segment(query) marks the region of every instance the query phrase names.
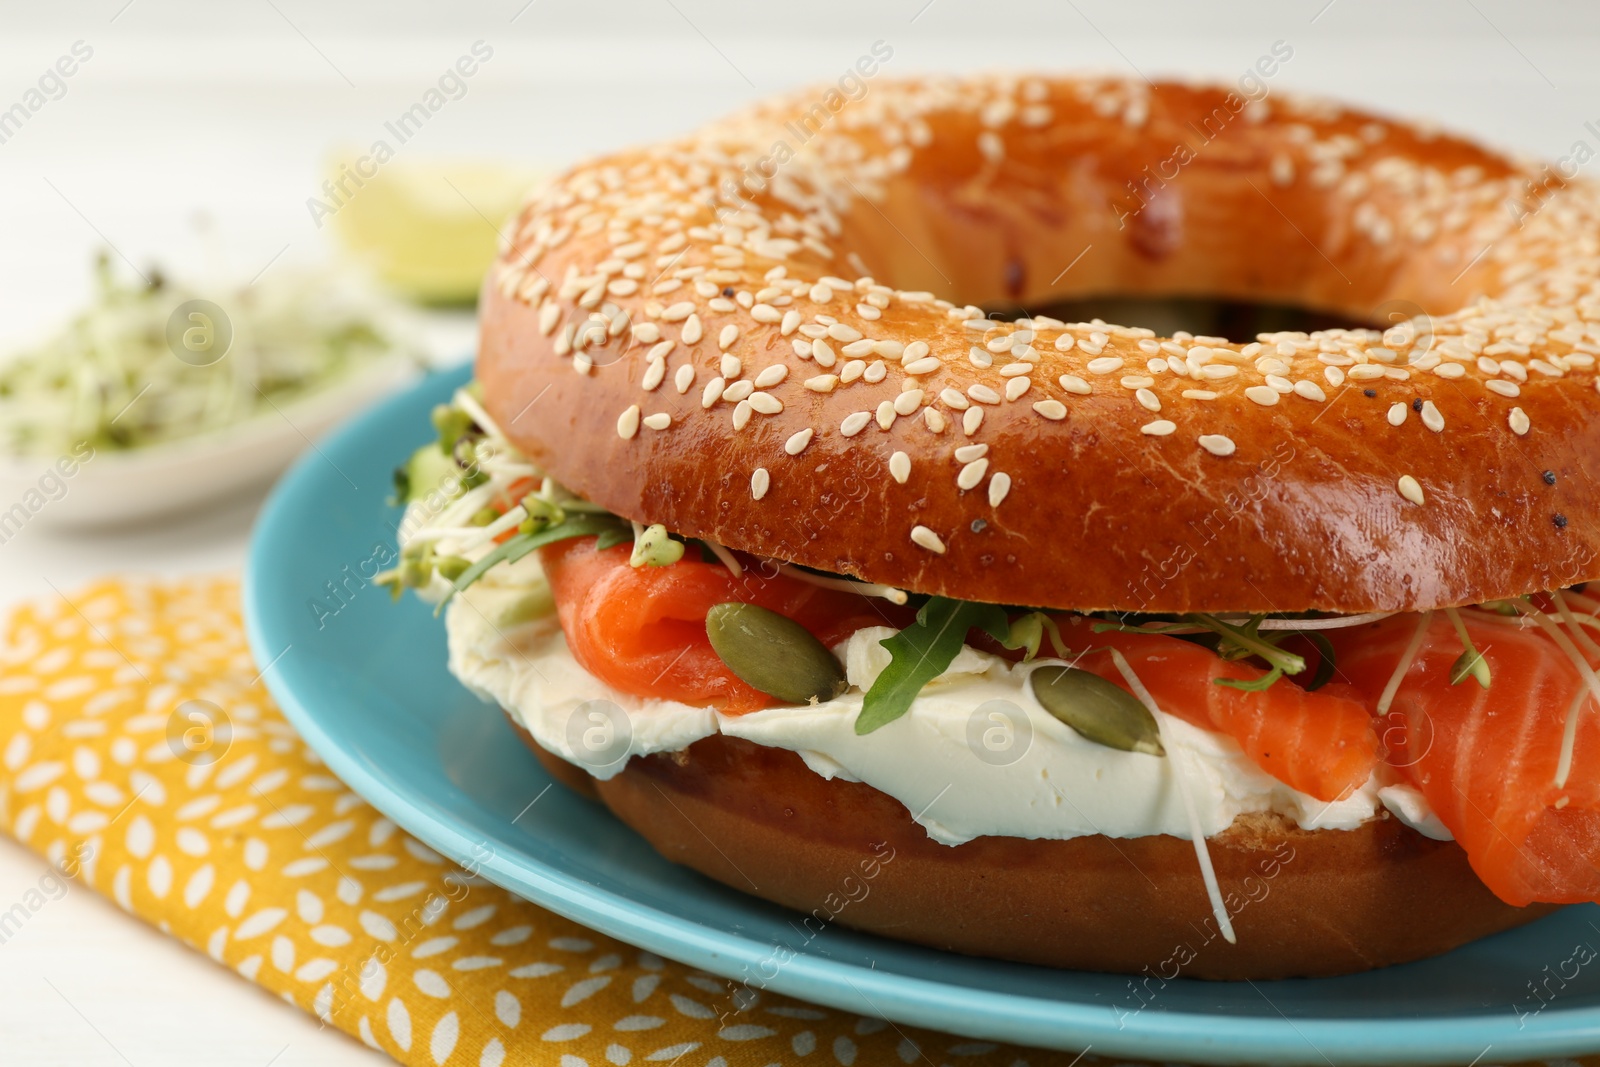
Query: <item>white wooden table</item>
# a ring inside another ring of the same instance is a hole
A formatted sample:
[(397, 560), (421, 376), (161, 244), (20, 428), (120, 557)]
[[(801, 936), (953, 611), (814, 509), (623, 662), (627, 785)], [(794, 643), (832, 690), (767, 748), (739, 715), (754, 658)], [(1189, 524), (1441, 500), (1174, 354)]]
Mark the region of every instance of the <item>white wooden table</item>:
[[(1396, 11), (1378, 0), (1247, 0), (1223, 14), (1174, 0), (1150, 4), (907, 0), (875, 5), (815, 0), (809, 21), (794, 11), (704, 0), (572, 5), (516, 0), (445, 5), (262, 1), (225, 6), (189, 0), (101, 0), (63, 11), (42, 4), (0, 12), (0, 108), (7, 107), (77, 40), (95, 54), (0, 152), (0, 350), (43, 332), (86, 297), (89, 252), (103, 242), (142, 266), (157, 258), (184, 274), (213, 269), (189, 223), (198, 210), (215, 219), (229, 270), (246, 279), (273, 262), (317, 261), (329, 253), (305, 206), (332, 146), (367, 143), (477, 39), (496, 49), (462, 100), (452, 102), (415, 142), (416, 155), (504, 156), (547, 163), (684, 129), (755, 96), (809, 81), (831, 80), (877, 39), (895, 48), (885, 74), (1004, 67), (1209, 75), (1232, 80), (1278, 39), (1296, 50), (1273, 85), (1334, 94), (1400, 114), (1424, 115), (1520, 150), (1555, 158), (1566, 153), (1600, 114), (1594, 51), (1600, 42), (1600, 9), (1558, 15), (1554, 5), (1494, 0), (1439, 0)], [(0, 1062), (35, 1065), (343, 1065), (382, 1059), (130, 918), (78, 887), (44, 907), (0, 947)], [(113, 571), (194, 572), (238, 567), (256, 505), (250, 501), (160, 525), (95, 536), (61, 535), (36, 521), (0, 550), (0, 606)], [(38, 885), (44, 862), (0, 837), (0, 911)], [(454, 348), (446, 322), (435, 347)]]

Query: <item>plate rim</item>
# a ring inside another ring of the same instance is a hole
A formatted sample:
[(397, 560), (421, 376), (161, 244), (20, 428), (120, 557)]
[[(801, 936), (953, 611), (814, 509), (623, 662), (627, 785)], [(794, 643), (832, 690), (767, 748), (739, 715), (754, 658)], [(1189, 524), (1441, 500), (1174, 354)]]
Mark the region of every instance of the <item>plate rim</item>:
[[(1539, 1033), (1516, 1029), (1514, 1012), (1411, 1019), (1352, 1017), (1344, 1019), (1241, 1018), (1178, 1010), (1139, 1013), (1136, 1022), (1122, 1027), (1107, 1003), (1069, 1002), (964, 986), (897, 972), (880, 971), (808, 953), (799, 949), (764, 989), (835, 1008), (969, 1037), (1071, 1051), (1089, 1046), (1101, 1053), (1191, 1063), (1242, 1064), (1430, 1064), (1479, 1055), (1492, 1048), (1519, 1059), (1581, 1055), (1600, 1049), (1600, 1007), (1548, 1007), (1542, 1011)], [(455, 863), (467, 862), (475, 843), (459, 827), (471, 824), (449, 813), (433, 798), (392, 789), (345, 749), (281, 672), (271, 671), (275, 645), (259, 589), (272, 587), (261, 572), (270, 542), (287, 523), (294, 502), (314, 488), (323, 451), (307, 449), (283, 474), (265, 501), (251, 535), (242, 584), (242, 611), (248, 644), (257, 665), (270, 664), (262, 679), (288, 720), (336, 776), (394, 823)], [(485, 878), (537, 904), (606, 935), (733, 981), (742, 965), (760, 964), (777, 945), (697, 923), (584, 881), (530, 855), (496, 848), (487, 859), (470, 860)], [(360, 443), (387, 420), (390, 410), (411, 399), (470, 379), (471, 362), (428, 373), (341, 423), (319, 443), (325, 452)]]

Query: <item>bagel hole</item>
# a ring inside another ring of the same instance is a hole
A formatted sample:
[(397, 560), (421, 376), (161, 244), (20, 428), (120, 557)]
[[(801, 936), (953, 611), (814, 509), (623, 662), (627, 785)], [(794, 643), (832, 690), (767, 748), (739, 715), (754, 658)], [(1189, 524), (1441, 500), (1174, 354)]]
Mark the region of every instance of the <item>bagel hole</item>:
[(1143, 327), (1153, 330), (1158, 337), (1170, 337), (1182, 330), (1196, 336), (1221, 337), (1240, 344), (1256, 340), (1258, 334), (1281, 332), (1313, 332), (1326, 329), (1383, 329), (1388, 325), (1356, 319), (1338, 312), (1290, 304), (1225, 298), (1124, 296), (1109, 295), (1050, 302), (1025, 309), (1017, 306), (985, 308), (987, 317), (1004, 322), (1041, 314), (1068, 323), (1089, 322), (1095, 319), (1128, 327)]

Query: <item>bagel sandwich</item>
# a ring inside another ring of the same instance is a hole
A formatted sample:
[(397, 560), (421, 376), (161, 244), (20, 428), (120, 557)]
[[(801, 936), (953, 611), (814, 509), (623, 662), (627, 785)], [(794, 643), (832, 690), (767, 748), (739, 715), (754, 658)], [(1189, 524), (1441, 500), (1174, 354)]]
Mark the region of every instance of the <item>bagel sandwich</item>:
[[(400, 468), (401, 564), (384, 580), (442, 605), (454, 674), (503, 712), (553, 776), (600, 801), (665, 856), (739, 889), (832, 923), (963, 953), (1062, 967), (1221, 980), (1341, 974), (1425, 957), (1600, 895), (1600, 608), (1583, 584), (1600, 576), (1589, 467), (1600, 443), (1600, 188), (1446, 135), (1320, 101), (1118, 79), (988, 76), (877, 82), (790, 157), (773, 164), (772, 132), (806, 111), (805, 94), (771, 100), (686, 137), (582, 163), (529, 196), (484, 287), (476, 379), (434, 413), (438, 437)], [(1215, 298), (1302, 306), (1368, 325), (1223, 338), (1048, 316), (1049, 306), (1104, 297)], [(1150, 168), (1204, 130), (1176, 176), (1152, 181)]]

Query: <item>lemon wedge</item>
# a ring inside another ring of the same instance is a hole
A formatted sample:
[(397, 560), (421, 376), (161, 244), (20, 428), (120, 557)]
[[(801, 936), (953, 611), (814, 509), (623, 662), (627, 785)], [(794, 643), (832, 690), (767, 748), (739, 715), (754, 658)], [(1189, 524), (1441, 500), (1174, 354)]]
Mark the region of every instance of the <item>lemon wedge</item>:
[(489, 163), (391, 161), (375, 167), (370, 159), (359, 160), (352, 156), (334, 160), (323, 200), (333, 208), (330, 221), (348, 251), (386, 285), (409, 299), (430, 304), (469, 304), (475, 300), (483, 277), (495, 257), (500, 236), (526, 193), (541, 181), (545, 172), (531, 168)]

